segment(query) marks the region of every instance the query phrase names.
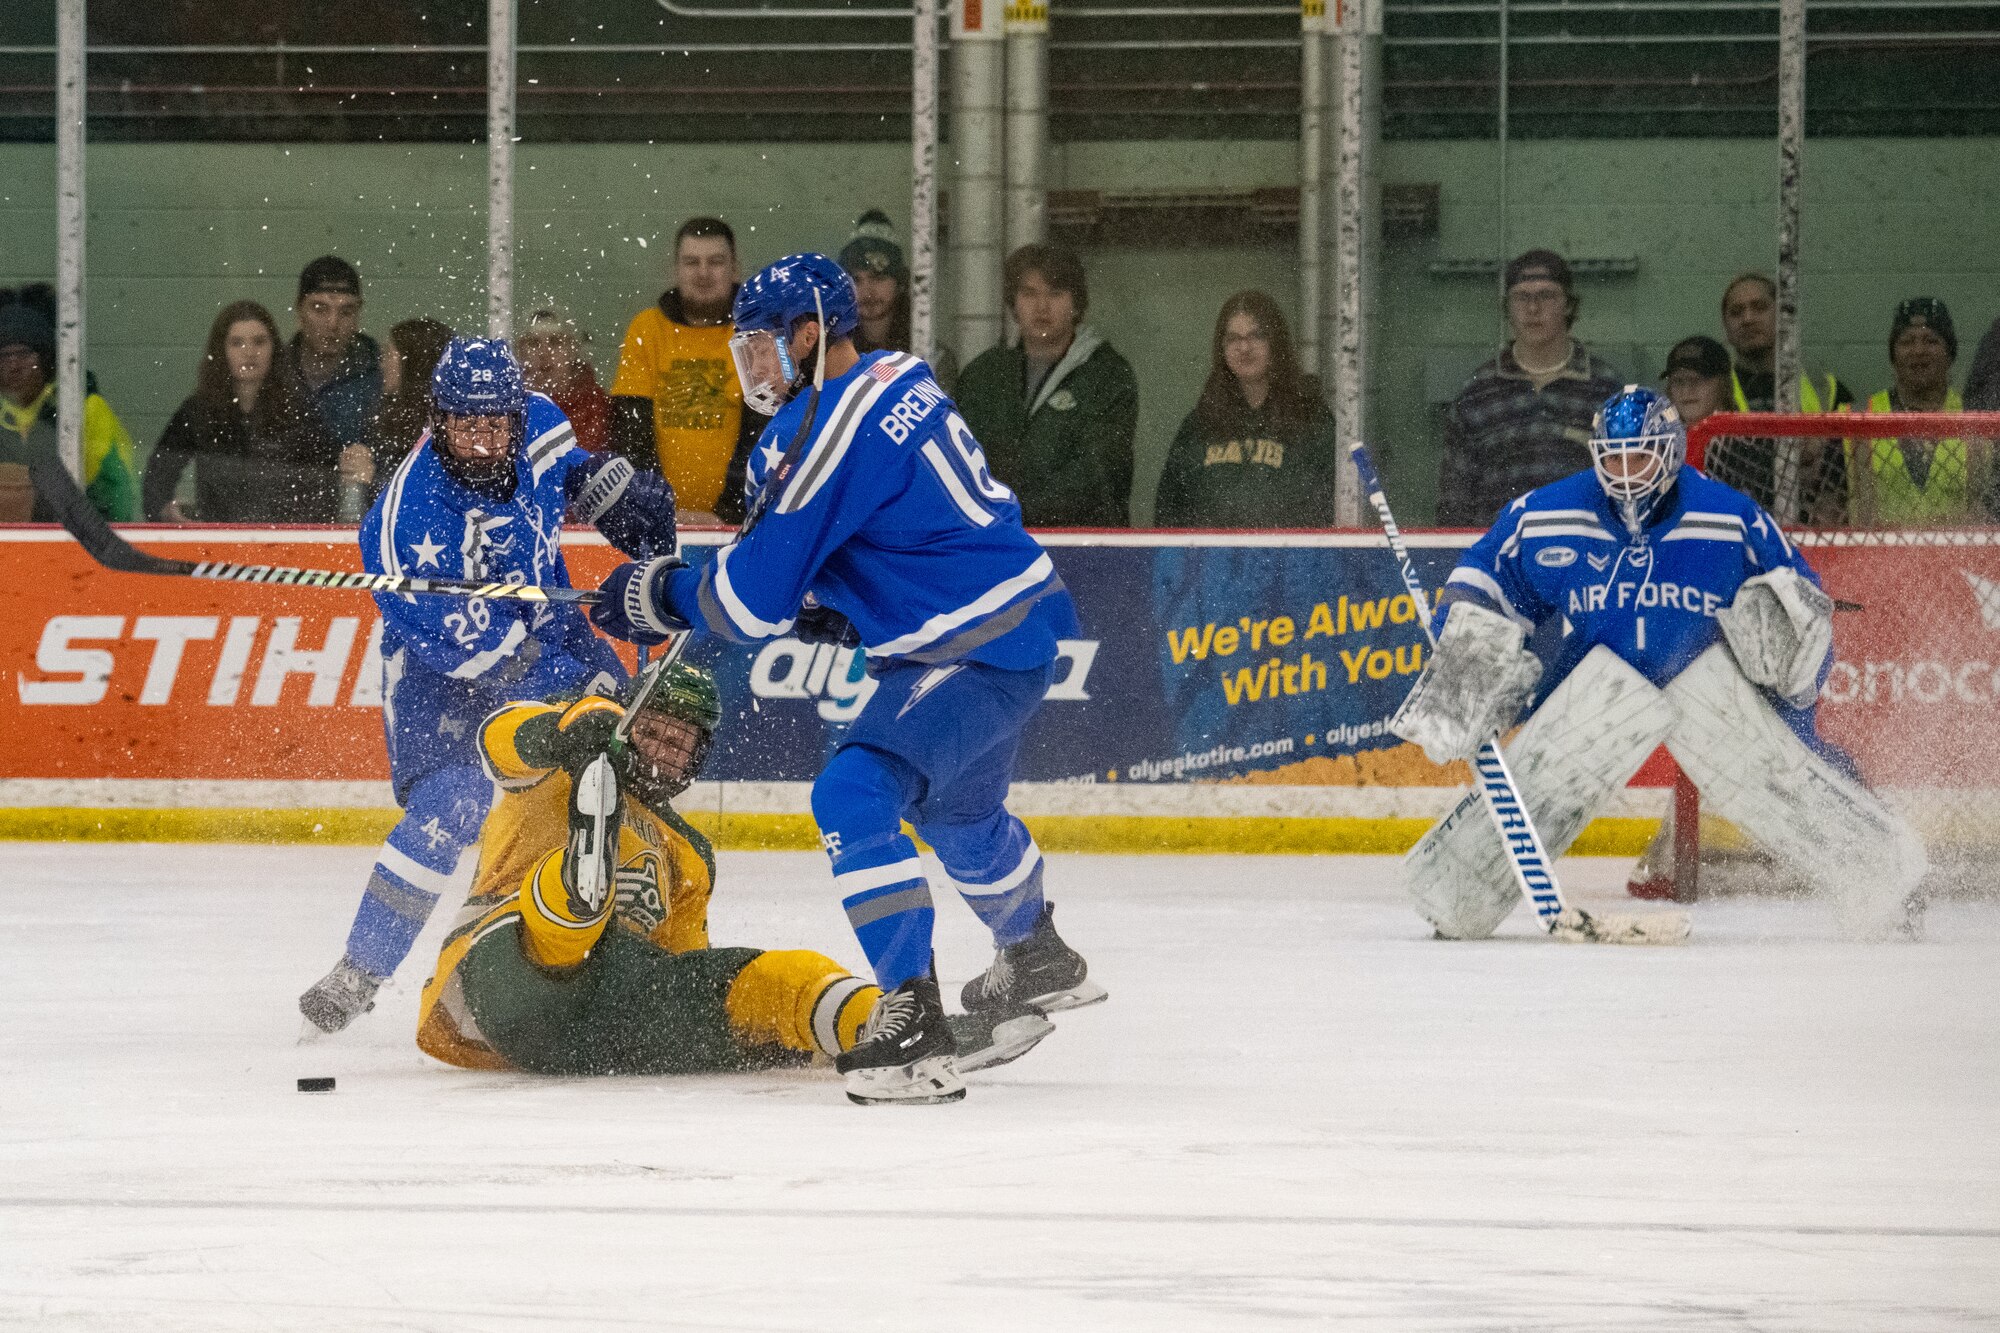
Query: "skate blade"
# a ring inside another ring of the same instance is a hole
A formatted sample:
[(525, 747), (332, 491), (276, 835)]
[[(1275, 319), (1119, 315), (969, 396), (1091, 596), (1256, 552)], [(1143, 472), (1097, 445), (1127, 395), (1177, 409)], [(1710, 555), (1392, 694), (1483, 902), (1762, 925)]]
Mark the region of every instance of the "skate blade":
[(954, 1056), (938, 1055), (904, 1065), (850, 1071), (845, 1076), (847, 1097), (858, 1105), (928, 1105), (959, 1101), (965, 1097), (966, 1089), (956, 1070)]
[(997, 1023), (992, 1030), (989, 1046), (970, 1054), (963, 1052), (957, 1057), (956, 1067), (962, 1074), (1004, 1065), (1020, 1058), (1054, 1031), (1054, 1025), (1041, 1012), (1022, 1015)]
[(1104, 987), (1087, 979), (1074, 986), (1035, 997), (1026, 1002), (1031, 1006), (1046, 1014), (1079, 1008), (1102, 1002), (1108, 998), (1108, 993)]
[(1566, 942), (1584, 942), (1642, 946), (1675, 945), (1685, 942), (1691, 933), (1691, 916), (1685, 912), (1663, 912), (1639, 914), (1591, 914), (1572, 907), (1559, 915), (1548, 931), (1553, 938)]

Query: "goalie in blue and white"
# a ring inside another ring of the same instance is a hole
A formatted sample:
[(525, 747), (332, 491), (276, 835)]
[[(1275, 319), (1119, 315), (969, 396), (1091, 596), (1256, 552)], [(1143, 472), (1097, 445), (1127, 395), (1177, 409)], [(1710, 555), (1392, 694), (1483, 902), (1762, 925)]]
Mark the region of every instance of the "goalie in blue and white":
[(1042, 890), (1042, 857), (1029, 833), (1004, 805), (1023, 731), (1049, 689), (1059, 640), (1079, 633), (1071, 600), (1047, 553), (1024, 529), (1013, 492), (991, 476), (972, 432), (921, 359), (901, 352), (857, 353), (851, 338), (859, 320), (852, 279), (826, 255), (797, 254), (770, 266), (742, 285), (734, 308), (732, 348), (748, 405), (775, 415), (749, 465), (747, 518), (740, 536), (700, 572), (667, 558), (616, 569), (591, 617), (607, 632), (645, 644), (688, 626), (740, 643), (786, 635), (864, 645), (877, 688), (813, 784), (812, 807), (848, 917), (886, 995), (859, 1044), (837, 1060), (855, 1102), (937, 1102), (964, 1096), (934, 972), (932, 892), (904, 819), (933, 847), (953, 886), (992, 933), (998, 957), (961, 995), (968, 1012), (1033, 1029), (1048, 1025), (1042, 1013), (1104, 998), (1078, 954), (1057, 935)]
[[(403, 815), (381, 849), (338, 964), (300, 998), (301, 1012), (321, 1031), (338, 1031), (371, 1006), (375, 992), (405, 957), (468, 847), (475, 845), (494, 796), (491, 781), (481, 769), (477, 738), (481, 721), (500, 705), (624, 680), (623, 666), (575, 605), (380, 593), (383, 718), (393, 790)], [(358, 533), (364, 566), (369, 572), (569, 587), (559, 539), (566, 515), (594, 524), (622, 552), (641, 558), (672, 552), (676, 543), (672, 487), (617, 457), (589, 454), (577, 446), (571, 424), (550, 398), (526, 391), (520, 370), (504, 341), (459, 337), (448, 346), (433, 376), (434, 416), (424, 437), (392, 474)]]
[[(1819, 739), (1814, 719), (1817, 694), (1832, 664), (1832, 603), (1804, 558), (1753, 499), (1685, 465), (1686, 432), (1672, 404), (1650, 389), (1628, 386), (1598, 411), (1590, 443), (1593, 468), (1518, 497), (1452, 571), (1437, 610), (1438, 649), (1390, 727), (1439, 762), (1470, 758), (1482, 742), (1512, 726), (1541, 683), (1542, 665), (1523, 645), (1536, 626), (1557, 619), (1562, 631), (1546, 696), (1505, 752), (1549, 854), (1558, 855), (1662, 742), (1702, 794), (1704, 811), (1728, 819), (1833, 901), (1852, 931), (1871, 936), (1902, 927), (1927, 860), (1914, 832), (1861, 783), (1847, 755)], [(1501, 844), (1474, 791), (1424, 837), (1405, 861), (1406, 881), (1424, 916), (1447, 938), (1489, 936), (1519, 900)]]

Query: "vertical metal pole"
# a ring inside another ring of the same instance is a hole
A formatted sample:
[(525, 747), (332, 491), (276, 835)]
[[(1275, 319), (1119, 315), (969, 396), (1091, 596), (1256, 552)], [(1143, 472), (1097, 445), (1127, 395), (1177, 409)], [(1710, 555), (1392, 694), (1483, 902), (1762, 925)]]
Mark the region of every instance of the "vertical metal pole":
[(1781, 0), (1779, 11), (1778, 116), (1779, 177), (1778, 182), (1778, 249), (1776, 269), (1777, 309), (1775, 357), (1777, 408), (1781, 411), (1798, 411), (1798, 381), (1802, 370), (1800, 346), (1800, 197), (1804, 132), (1805, 68), (1805, 0)]
[(956, 352), (963, 363), (999, 342), (1001, 336), (1002, 156), (1004, 57), (1001, 16), (984, 0), (952, 0), (953, 80), (952, 151), (957, 163), (951, 201)]
[(1048, 58), (1048, 9), (1044, 0), (1009, 0), (1006, 9), (1006, 246), (1008, 251), (1046, 238), (1046, 182)]
[(1503, 315), (1505, 306), (1505, 268), (1511, 256), (1508, 252), (1509, 118), (1510, 47), (1509, 40), (1509, 0), (1497, 0), (1497, 55), (1498, 59), (1496, 121), (1497, 128), (1496, 195), (1496, 236), (1498, 277)]
[(929, 361), (933, 356), (936, 210), (937, 196), (936, 165), (939, 133), (938, 82), (938, 0), (915, 0), (913, 43), (911, 252), (911, 351)]
[(1333, 25), (1334, 75), (1338, 92), (1335, 138), (1333, 343), (1329, 350), (1338, 459), (1335, 483), (1335, 524), (1346, 528), (1359, 525), (1361, 488), (1348, 445), (1365, 438), (1364, 331), (1364, 272), (1369, 263), (1365, 217), (1365, 121), (1364, 50), (1366, 19), (1362, 0), (1335, 0)]
[[(1806, 65), (1806, 0), (1781, 0), (1779, 11), (1778, 100), (1779, 179), (1778, 184), (1778, 235), (1776, 271), (1775, 408), (1783, 413), (1799, 411), (1802, 372), (1800, 251), (1801, 241), (1801, 197)], [(1779, 440), (1774, 460), (1774, 508), (1781, 523), (1799, 518), (1801, 444), (1797, 437)]]
[(81, 484), (84, 383), (85, 144), (86, 96), (86, 0), (59, 0), (58, 15), (57, 173), (58, 177), (57, 368), (58, 452), (66, 466)]
[(487, 324), (489, 337), (504, 338), (510, 334), (514, 278), (513, 198), (516, 125), (516, 0), (488, 0), (488, 301)]
[(1326, 188), (1326, 126), (1327, 122), (1325, 0), (1301, 0), (1301, 93), (1299, 153), (1299, 205), (1298, 356), (1306, 372), (1324, 377), (1327, 369), (1321, 358), (1323, 310), (1322, 258), (1326, 245), (1323, 205)]

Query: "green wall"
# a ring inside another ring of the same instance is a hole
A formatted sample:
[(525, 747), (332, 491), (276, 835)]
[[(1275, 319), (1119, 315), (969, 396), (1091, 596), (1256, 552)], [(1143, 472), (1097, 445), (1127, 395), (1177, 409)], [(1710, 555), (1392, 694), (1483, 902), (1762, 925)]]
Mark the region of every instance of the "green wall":
[[(424, 312), (466, 328), (483, 322), (484, 151), (475, 145), (103, 145), (90, 150), (89, 329), (91, 367), (143, 447), (190, 388), (200, 341), (216, 308), (243, 296), (265, 301), (286, 325), (298, 267), (329, 249), (351, 257), (365, 273), (369, 330)], [(902, 220), (908, 154), (897, 145), (771, 146), (522, 145), (517, 199), (521, 308), (554, 298), (595, 335), (595, 357), (608, 377), (624, 321), (664, 286), (673, 226), (688, 213), (718, 212), (737, 225), (747, 265), (805, 247), (837, 248), (861, 209), (882, 204)], [(1629, 375), (1656, 376), (1666, 347), (1691, 332), (1719, 333), (1716, 306), (1725, 281), (1739, 269), (1772, 265), (1776, 152), (1754, 140), (1517, 143), (1510, 156), (1508, 249), (1547, 245), (1578, 257), (1637, 259), (1633, 276), (1585, 281), (1578, 333)], [(1886, 330), (1893, 303), (1912, 293), (1943, 296), (1956, 314), (1964, 360), (2000, 307), (2000, 217), (1989, 200), (2000, 171), (2000, 139), (1813, 141), (1807, 154), (1805, 255), (1807, 360), (1867, 390), (1887, 383)], [(1400, 500), (1415, 518), (1430, 512), (1436, 461), (1428, 404), (1449, 392), (1498, 340), (1498, 302), (1490, 280), (1432, 277), (1431, 261), (1494, 255), (1497, 152), (1491, 142), (1392, 142), (1383, 150), (1383, 180), (1442, 184), (1441, 234), (1385, 246), (1376, 333), (1373, 429)], [(1261, 285), (1295, 309), (1292, 246), (1091, 251), (1092, 321), (1133, 361), (1141, 381), (1140, 491), (1143, 516), (1169, 438), (1200, 387), (1215, 308), (1232, 290)], [(1243, 189), (1296, 183), (1296, 152), (1285, 142), (1178, 142), (1059, 144), (1051, 156), (1051, 188), (1148, 191)], [(48, 145), (0, 145), (0, 284), (51, 276), (54, 266), (54, 160)]]

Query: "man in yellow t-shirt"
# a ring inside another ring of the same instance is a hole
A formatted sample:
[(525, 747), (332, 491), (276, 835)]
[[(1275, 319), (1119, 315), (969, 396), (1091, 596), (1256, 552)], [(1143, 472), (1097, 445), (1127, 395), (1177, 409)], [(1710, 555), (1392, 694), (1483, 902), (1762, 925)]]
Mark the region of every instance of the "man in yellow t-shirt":
[(612, 446), (635, 464), (662, 473), (674, 488), (685, 521), (740, 520), (744, 464), (766, 419), (746, 410), (728, 346), (734, 329), (729, 319), (740, 274), (732, 229), (719, 218), (697, 217), (684, 222), (675, 236), (675, 285), (632, 320), (624, 336), (616, 378), (610, 390), (613, 401)]

